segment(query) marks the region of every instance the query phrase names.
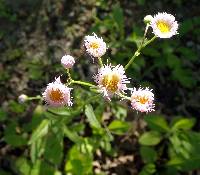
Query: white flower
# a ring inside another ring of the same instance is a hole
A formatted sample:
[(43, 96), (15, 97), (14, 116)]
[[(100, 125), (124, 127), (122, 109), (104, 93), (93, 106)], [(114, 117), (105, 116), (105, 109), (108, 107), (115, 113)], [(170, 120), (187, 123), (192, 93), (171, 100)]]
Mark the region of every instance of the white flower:
[(152, 19), (150, 24), (153, 29), (153, 33), (158, 37), (163, 38), (168, 38), (172, 37), (172, 36), (177, 34), (178, 26), (178, 24), (176, 20), (175, 22), (175, 17), (173, 15), (169, 14), (168, 14), (164, 12), (165, 13), (159, 13), (156, 15), (155, 15), (153, 19)]
[(149, 112), (154, 111), (154, 106), (155, 106), (153, 102), (154, 102), (154, 94), (152, 93), (152, 89), (147, 88), (143, 89), (144, 88), (139, 88), (137, 91), (135, 87), (132, 92), (131, 99), (131, 104), (132, 108), (138, 111), (143, 112), (147, 112), (145, 113)]
[(45, 100), (48, 105), (54, 107), (58, 107), (66, 105), (71, 106), (72, 104), (70, 94), (71, 88), (69, 88), (63, 84), (61, 83), (60, 78), (59, 76), (54, 82), (48, 84), (46, 89), (42, 95), (44, 100)]
[(106, 44), (103, 40), (102, 38), (98, 38), (96, 34), (94, 32), (92, 36), (86, 36), (84, 40), (85, 44), (84, 44), (86, 48), (86, 50), (90, 55), (94, 57), (99, 58), (105, 54), (106, 50), (107, 49)]
[(67, 69), (72, 68), (72, 67), (75, 63), (75, 61), (74, 57), (73, 57), (69, 55), (64, 55), (61, 59), (61, 63), (63, 66), (63, 67)]
[(28, 100), (28, 96), (24, 94), (21, 94), (18, 98), (18, 102), (22, 104), (26, 102)]
[(124, 93), (125, 90), (127, 90), (127, 88), (126, 84), (130, 82), (127, 77), (126, 77), (124, 68), (120, 65), (114, 66), (110, 65), (105, 65), (98, 70), (98, 74), (94, 76), (95, 81), (98, 85), (100, 92), (102, 92), (106, 98), (110, 100), (111, 97), (116, 93)]

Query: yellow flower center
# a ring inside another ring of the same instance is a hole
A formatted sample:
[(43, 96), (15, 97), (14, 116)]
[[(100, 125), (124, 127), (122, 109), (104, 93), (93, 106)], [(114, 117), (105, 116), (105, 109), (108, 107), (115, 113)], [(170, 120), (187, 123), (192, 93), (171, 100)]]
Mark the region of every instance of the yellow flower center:
[(49, 96), (51, 100), (55, 102), (59, 102), (63, 101), (63, 93), (58, 89), (54, 90), (52, 89)]
[(111, 74), (106, 75), (103, 77), (102, 84), (105, 88), (106, 87), (107, 90), (113, 92), (113, 93), (117, 91), (118, 87), (118, 82), (119, 84), (120, 79), (119, 75), (111, 73)]
[(138, 101), (142, 104), (145, 104), (148, 100), (148, 98), (144, 96), (145, 97), (139, 97)]
[(99, 43), (95, 42), (93, 42), (90, 44), (90, 48), (97, 49), (99, 48)]
[(157, 24), (158, 29), (163, 33), (166, 33), (170, 31), (170, 25), (163, 21), (158, 21)]

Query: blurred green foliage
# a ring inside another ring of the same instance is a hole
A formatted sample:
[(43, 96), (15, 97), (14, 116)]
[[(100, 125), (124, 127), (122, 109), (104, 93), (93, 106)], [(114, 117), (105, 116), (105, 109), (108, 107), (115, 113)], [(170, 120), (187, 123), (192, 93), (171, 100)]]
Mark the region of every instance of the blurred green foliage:
[[(0, 108), (1, 136), (1, 143), (3, 148), (8, 146), (9, 151), (0, 157), (1, 163), (0, 174), (5, 175), (17, 174), (24, 175), (55, 175), (68, 174), (79, 175), (96, 174), (100, 175), (107, 174), (102, 171), (95, 173), (94, 162), (107, 157), (114, 159), (118, 157), (120, 148), (116, 140), (132, 136), (134, 128), (133, 121), (138, 121), (139, 114), (130, 113), (126, 105), (114, 101), (110, 103), (105, 102), (101, 96), (92, 94), (86, 90), (76, 87), (73, 93), (75, 104), (72, 108), (46, 109), (42, 104), (31, 103), (22, 105), (6, 96), (6, 104)], [(137, 141), (133, 146), (130, 142), (128, 147), (135, 147), (136, 151), (131, 153), (139, 156), (140, 166), (136, 168), (140, 175), (160, 174), (173, 175), (200, 169), (200, 155), (199, 151), (200, 143), (200, 137), (199, 130), (193, 128), (198, 125), (199, 119), (191, 118), (186, 109), (190, 105), (198, 105), (198, 101), (192, 101), (198, 89), (197, 85), (200, 80), (196, 70), (199, 63), (199, 55), (192, 40), (199, 39), (200, 16), (194, 16), (181, 22), (178, 36), (170, 40), (158, 40), (143, 50), (141, 55), (137, 58), (126, 74), (134, 76), (134, 85), (142, 84), (153, 86), (159, 97), (167, 96), (169, 103), (159, 108), (157, 112), (144, 117), (147, 128), (138, 129), (138, 134), (134, 135)], [(110, 1), (111, 5), (105, 0), (87, 2), (94, 5), (96, 10), (93, 16), (90, 32), (100, 33), (109, 45), (108, 59), (115, 63), (126, 64), (142, 40), (144, 25), (139, 23), (130, 24), (125, 13), (125, 8), (118, 2)], [(40, 85), (31, 87), (35, 94), (41, 91), (41, 87), (50, 79), (50, 74), (56, 75), (61, 69), (56, 61), (52, 59), (53, 48), (46, 49), (44, 59), (40, 58), (36, 53), (32, 55), (33, 59), (28, 59), (24, 56), (26, 51), (21, 48), (16, 46), (13, 38), (6, 42), (6, 48), (2, 55), (2, 69), (0, 69), (0, 77), (1, 85), (6, 84), (15, 74), (14, 68), (18, 62), (22, 63), (21, 70), (28, 77), (30, 85)], [(0, 0), (0, 18), (8, 21), (12, 24), (16, 24), (24, 14), (16, 14), (20, 7), (13, 5), (12, 9), (5, 0)], [(40, 20), (44, 26), (53, 19), (58, 21), (63, 1), (51, 4), (50, 1), (44, 5), (47, 10), (43, 10), (41, 14), (45, 13), (49, 14)], [(65, 32), (61, 29), (67, 26), (59, 24), (62, 32), (71, 35), (76, 33), (72, 25)], [(0, 31), (0, 40), (8, 36), (8, 32), (3, 27)], [(144, 0), (137, 0), (135, 5), (144, 7), (149, 3)], [(175, 91), (175, 95), (166, 94), (168, 85)], [(186, 117), (178, 117), (178, 108), (182, 108)], [(180, 0), (172, 1), (178, 6), (183, 6), (184, 1)], [(51, 30), (47, 27), (46, 33), (51, 37)], [(6, 86), (3, 90), (5, 94), (10, 93)], [(34, 22), (34, 18), (30, 17), (28, 23)], [(172, 116), (173, 120), (169, 119), (172, 112), (177, 113)], [(78, 74), (74, 73), (74, 77), (79, 78)], [(162, 97), (156, 105), (161, 104)], [(11, 12), (14, 7), (18, 10)], [(99, 150), (103, 157), (98, 155)], [(69, 16), (68, 21), (73, 20)], [(140, 16), (141, 21), (144, 16)], [(31, 30), (26, 29), (29, 33)], [(169, 115), (167, 109), (170, 110)], [(138, 163), (134, 161), (134, 165)]]

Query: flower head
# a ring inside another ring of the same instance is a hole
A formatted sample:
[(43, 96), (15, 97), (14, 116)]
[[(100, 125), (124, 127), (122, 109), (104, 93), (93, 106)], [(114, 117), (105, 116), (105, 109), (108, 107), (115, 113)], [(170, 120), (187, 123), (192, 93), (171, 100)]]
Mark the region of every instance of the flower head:
[(93, 57), (98, 58), (104, 55), (106, 51), (107, 47), (106, 48), (106, 43), (104, 42), (102, 38), (98, 38), (98, 37), (94, 32), (92, 36), (86, 36), (84, 41), (85, 43), (86, 51)]
[(172, 37), (172, 36), (177, 34), (178, 26), (178, 24), (176, 20), (175, 22), (175, 17), (173, 15), (169, 14), (168, 14), (164, 12), (165, 13), (159, 13), (152, 18), (154, 19), (152, 19), (150, 24), (153, 29), (153, 33), (158, 37), (163, 38), (168, 38)]
[(147, 24), (151, 23), (151, 22), (153, 19), (154, 18), (150, 15), (148, 15), (144, 17), (144, 23)]
[(26, 102), (28, 100), (28, 96), (24, 94), (21, 94), (18, 98), (18, 102), (22, 104)]
[(98, 74), (94, 76), (95, 82), (97, 83), (100, 90), (100, 92), (102, 92), (106, 98), (110, 100), (110, 96), (111, 97), (116, 93), (120, 93), (120, 92), (124, 93), (125, 89), (126, 91), (127, 89), (126, 83), (130, 83), (128, 79), (125, 74), (125, 72), (123, 66), (119, 65), (115, 66), (109, 65), (105, 65), (98, 70)]
[(152, 89), (147, 88), (143, 89), (144, 88), (139, 88), (137, 91), (135, 87), (132, 92), (131, 99), (131, 104), (132, 108), (138, 111), (143, 112), (147, 112), (145, 113), (149, 112), (154, 111), (154, 106), (155, 106), (153, 102), (154, 102), (154, 94), (152, 93)]
[(75, 63), (75, 61), (74, 57), (73, 57), (69, 55), (64, 55), (61, 59), (61, 63), (63, 66), (63, 67), (67, 69), (72, 68), (72, 67)]
[(59, 76), (54, 82), (48, 84), (46, 88), (46, 89), (42, 95), (47, 104), (53, 107), (58, 107), (66, 105), (71, 106), (72, 104), (70, 94), (71, 88), (69, 88), (63, 84), (61, 83), (60, 78)]

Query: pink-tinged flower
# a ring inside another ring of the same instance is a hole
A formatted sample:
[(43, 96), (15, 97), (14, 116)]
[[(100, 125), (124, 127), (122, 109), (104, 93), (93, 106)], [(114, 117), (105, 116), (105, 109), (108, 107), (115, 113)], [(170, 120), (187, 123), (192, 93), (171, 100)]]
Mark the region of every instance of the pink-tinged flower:
[(162, 38), (169, 38), (178, 33), (177, 31), (178, 29), (178, 25), (177, 21), (176, 21), (174, 16), (165, 12), (161, 13), (156, 14), (158, 15), (154, 15), (153, 19), (151, 21), (150, 26), (152, 27), (153, 31), (153, 32), (157, 37)]
[(107, 49), (106, 44), (103, 40), (103, 39), (98, 37), (94, 32), (93, 35), (89, 36), (85, 36), (84, 42), (85, 42), (84, 44), (89, 55), (93, 56), (91, 57), (99, 58), (105, 54), (106, 50)]
[(74, 57), (73, 57), (69, 55), (64, 55), (61, 59), (61, 63), (63, 66), (63, 67), (67, 69), (72, 68), (75, 63), (75, 61)]
[(148, 87), (144, 89), (143, 88), (139, 88), (137, 91), (136, 88), (133, 89), (131, 97), (131, 104), (132, 108), (138, 111), (143, 112), (147, 112), (145, 113), (149, 112), (154, 111), (154, 106), (155, 108), (154, 101), (154, 94), (152, 93), (152, 89), (149, 89)]
[(70, 106), (72, 105), (70, 94), (71, 88), (69, 88), (63, 84), (61, 83), (60, 78), (59, 76), (54, 82), (48, 84), (46, 89), (43, 94), (42, 93), (43, 98), (48, 105), (54, 107), (60, 107), (65, 105)]
[(103, 93), (106, 98), (110, 100), (110, 99), (114, 94), (121, 93), (126, 93), (123, 91), (127, 90), (127, 88), (126, 84), (131, 82), (129, 81), (130, 80), (126, 77), (124, 68), (120, 65), (114, 66), (110, 65), (105, 65), (99, 69), (97, 75), (94, 76), (95, 81), (98, 85), (99, 89), (99, 91)]

